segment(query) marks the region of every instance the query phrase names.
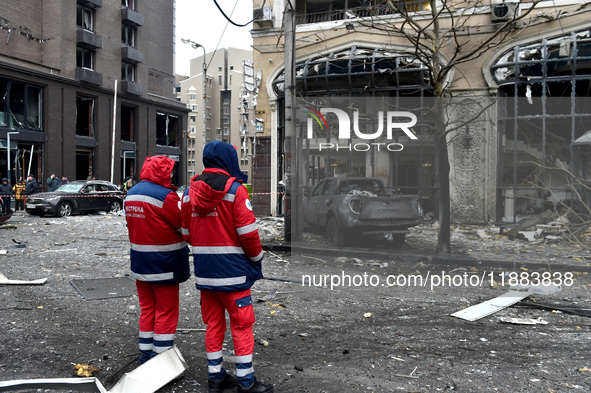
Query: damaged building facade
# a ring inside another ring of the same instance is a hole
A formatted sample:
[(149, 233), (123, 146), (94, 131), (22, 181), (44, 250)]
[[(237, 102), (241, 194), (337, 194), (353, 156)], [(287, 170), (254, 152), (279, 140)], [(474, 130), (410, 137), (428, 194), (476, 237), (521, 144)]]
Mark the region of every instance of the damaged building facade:
[[(0, 105), (0, 174), (15, 183), (17, 178), (28, 173), (44, 181), (52, 171), (71, 180), (85, 179), (89, 176), (109, 180), (113, 170), (113, 183), (121, 183), (128, 175), (138, 180), (143, 159), (149, 155), (165, 155), (177, 161), (175, 184), (185, 184), (185, 167), (183, 130), (186, 123), (186, 106), (176, 101), (174, 94), (174, 2), (165, 1), (109, 0), (80, 0), (69, 2), (54, 0), (34, 0), (24, 5), (18, 2), (5, 2), (0, 10), (0, 94), (3, 99)], [(8, 163), (7, 140), (10, 140), (10, 163)], [(114, 103), (116, 85), (117, 89), (116, 107)]]
[[(455, 98), (446, 111), (449, 119), (476, 119), (449, 134), (447, 147), (450, 163), (451, 209), (453, 220), (467, 222), (513, 222), (522, 216), (576, 204), (579, 193), (573, 185), (573, 175), (586, 179), (591, 178), (585, 134), (591, 129), (590, 85), (591, 9), (577, 1), (551, 2), (541, 1), (529, 17), (517, 23), (502, 44), (485, 50), (477, 59), (457, 65), (447, 79), (446, 92)], [(408, 52), (413, 49), (404, 37), (386, 32), (379, 25), (403, 23), (392, 2), (297, 0), (291, 2), (295, 8), (296, 41), (295, 46), (296, 93), (305, 103), (326, 105), (326, 97), (336, 100), (361, 98), (378, 103), (388, 100), (416, 102), (418, 106), (433, 96), (426, 67)], [(263, 73), (257, 113), (264, 121), (264, 135), (258, 138), (257, 156), (252, 161), (261, 181), (253, 183), (254, 193), (270, 193), (253, 198), (257, 214), (281, 214), (281, 181), (285, 181), (285, 99), (284, 12), (290, 2), (283, 0), (266, 1), (256, 0), (254, 4), (255, 22), (253, 31), (255, 67)], [(305, 152), (304, 186), (313, 187), (321, 178), (352, 173), (358, 176), (379, 176), (392, 192), (419, 195), (425, 211), (436, 217), (438, 190), (436, 171), (437, 151), (434, 138), (421, 128), (421, 118), (412, 130), (418, 137), (415, 141), (401, 136), (404, 150), (376, 156), (374, 146), (368, 152), (353, 152), (349, 149)], [(515, 3), (497, 8), (497, 3), (468, 8), (460, 3), (456, 12), (471, 15), (461, 29), (465, 39), (484, 40), (498, 31), (500, 25), (527, 10), (531, 2)], [(418, 20), (429, 20), (431, 14), (429, 1), (394, 2)], [(334, 133), (325, 140), (339, 146), (365, 141), (359, 138), (341, 142)], [(442, 53), (442, 64), (453, 56), (451, 44), (448, 52)]]

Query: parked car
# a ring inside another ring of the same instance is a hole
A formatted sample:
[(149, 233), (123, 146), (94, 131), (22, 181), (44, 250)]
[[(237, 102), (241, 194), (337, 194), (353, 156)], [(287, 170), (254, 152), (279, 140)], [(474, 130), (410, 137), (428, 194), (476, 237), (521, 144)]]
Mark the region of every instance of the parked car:
[(122, 209), (123, 203), (123, 194), (116, 185), (106, 181), (94, 180), (90, 181), (74, 181), (63, 185), (53, 192), (46, 192), (31, 195), (27, 197), (25, 207), (26, 212), (32, 215), (54, 215), (60, 217), (66, 217), (76, 213), (82, 213), (98, 211), (116, 212)]
[(349, 240), (362, 235), (389, 235), (397, 243), (403, 243), (409, 227), (417, 226), (422, 221), (422, 210), (416, 195), (390, 195), (381, 179), (369, 177), (343, 177), (325, 178), (309, 193), (304, 197), (303, 204), (304, 222), (309, 225), (325, 227), (329, 242), (338, 245), (343, 245)]

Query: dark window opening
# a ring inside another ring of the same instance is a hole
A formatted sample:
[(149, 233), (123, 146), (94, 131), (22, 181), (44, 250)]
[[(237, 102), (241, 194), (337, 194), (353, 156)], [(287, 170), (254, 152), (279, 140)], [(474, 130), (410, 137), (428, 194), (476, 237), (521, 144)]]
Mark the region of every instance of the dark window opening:
[(130, 9), (135, 10), (135, 6), (136, 0), (122, 0), (122, 6)]
[(135, 47), (135, 41), (136, 29), (132, 27), (126, 25), (122, 25), (122, 43), (128, 45), (132, 47)]
[(94, 55), (96, 51), (80, 47), (76, 47), (76, 66), (82, 68), (86, 68), (94, 71)]
[(77, 26), (82, 28), (86, 30), (93, 31), (94, 29), (94, 10), (90, 8), (84, 7), (80, 5), (77, 5), (77, 15), (76, 20)]
[(89, 176), (93, 176), (93, 160), (94, 152), (91, 148), (90, 150), (76, 150), (76, 180), (86, 180)]
[(81, 136), (90, 137), (94, 137), (94, 115), (95, 99), (81, 96), (76, 96), (76, 135)]
[(27, 84), (0, 79), (0, 96), (3, 100), (0, 104), (0, 127), (8, 127), (14, 129), (23, 129), (37, 131), (42, 131), (43, 127), (42, 120), (43, 96), (43, 89), (36, 87)]
[(136, 68), (137, 67), (133, 64), (122, 62), (122, 64), (121, 68), (122, 72), (121, 77), (123, 81), (135, 82)]
[(179, 118), (178, 116), (166, 114), (158, 112), (156, 120), (156, 144), (162, 146), (175, 147), (179, 147)]
[(135, 127), (135, 114), (136, 108), (122, 105), (121, 108), (121, 140), (125, 141), (134, 142), (135, 132), (134, 133)]

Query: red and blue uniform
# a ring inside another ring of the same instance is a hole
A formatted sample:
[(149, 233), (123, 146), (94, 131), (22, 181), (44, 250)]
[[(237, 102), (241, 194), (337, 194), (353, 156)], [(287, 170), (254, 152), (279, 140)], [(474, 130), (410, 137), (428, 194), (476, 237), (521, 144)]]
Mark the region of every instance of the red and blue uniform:
[(209, 379), (222, 380), (227, 372), (223, 367), (222, 347), (226, 328), (225, 311), (229, 313), (236, 360), (237, 380), (243, 386), (250, 386), (255, 380), (252, 358), (254, 346), (253, 325), (255, 321), (250, 289), (254, 282), (262, 277), (261, 264), (263, 253), (254, 216), (246, 188), (240, 184), (248, 178), (240, 172), (235, 147), (219, 140), (205, 145), (203, 156), (205, 169), (201, 175), (194, 177), (183, 197), (183, 219), (182, 232), (185, 239), (192, 247), (197, 288), (201, 290), (201, 307), (203, 321), (207, 326), (205, 339)]
[(139, 324), (139, 345), (142, 355), (140, 359), (141, 363), (173, 346), (178, 321), (179, 309), (179, 283), (186, 281), (190, 277), (189, 260), (189, 249), (181, 234), (182, 216), (180, 199), (171, 183), (171, 175), (175, 162), (166, 156), (146, 157), (140, 176), (140, 183), (129, 190), (124, 205), (131, 247), (130, 253), (132, 277), (136, 279), (136, 283), (141, 309)]

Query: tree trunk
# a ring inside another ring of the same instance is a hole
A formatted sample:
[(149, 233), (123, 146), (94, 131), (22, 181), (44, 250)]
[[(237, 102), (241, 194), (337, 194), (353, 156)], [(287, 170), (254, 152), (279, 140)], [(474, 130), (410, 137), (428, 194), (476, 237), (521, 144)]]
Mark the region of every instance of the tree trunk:
[(439, 228), (437, 245), (436, 250), (437, 253), (447, 254), (451, 254), (450, 233), (450, 179), (449, 177), (450, 169), (446, 137), (445, 136), (438, 138), (438, 147), (439, 151), (438, 158), (439, 184)]

